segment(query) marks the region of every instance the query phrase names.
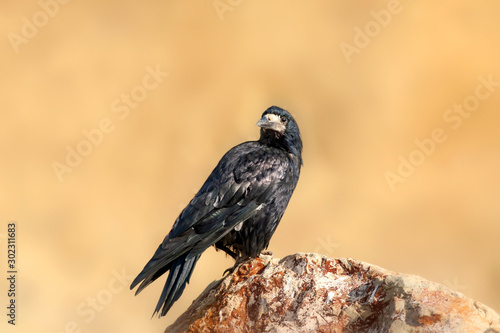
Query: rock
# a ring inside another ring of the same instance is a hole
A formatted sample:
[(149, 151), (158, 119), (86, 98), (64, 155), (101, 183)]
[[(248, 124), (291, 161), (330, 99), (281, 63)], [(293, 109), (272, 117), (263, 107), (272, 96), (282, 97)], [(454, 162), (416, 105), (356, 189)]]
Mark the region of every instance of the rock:
[(184, 314), (173, 324), (167, 328), (166, 332), (446, 332), (469, 332), (500, 333), (500, 316), (488, 307), (444, 286), (416, 276), (392, 272), (370, 264), (350, 259), (333, 259), (321, 255), (299, 253), (280, 259), (265, 255), (242, 264), (230, 275), (209, 285)]

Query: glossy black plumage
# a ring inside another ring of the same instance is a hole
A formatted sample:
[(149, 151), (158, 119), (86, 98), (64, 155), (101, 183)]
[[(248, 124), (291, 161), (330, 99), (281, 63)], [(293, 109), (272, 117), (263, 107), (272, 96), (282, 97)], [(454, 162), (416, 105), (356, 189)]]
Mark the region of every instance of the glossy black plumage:
[(131, 285), (131, 290), (140, 283), (136, 294), (169, 270), (169, 275), (154, 313), (166, 314), (175, 301), (179, 298), (188, 282), (197, 261), (205, 250), (212, 245), (224, 251), (236, 259), (237, 264), (250, 257), (255, 257), (266, 248), (286, 208), (298, 181), (302, 162), (302, 144), (299, 129), (293, 117), (286, 111), (278, 107), (274, 106), (266, 110), (257, 124), (261, 127), (259, 140), (246, 142), (236, 146), (227, 152), (219, 162), (199, 191), (178, 217), (169, 233), (157, 249), (154, 255)]

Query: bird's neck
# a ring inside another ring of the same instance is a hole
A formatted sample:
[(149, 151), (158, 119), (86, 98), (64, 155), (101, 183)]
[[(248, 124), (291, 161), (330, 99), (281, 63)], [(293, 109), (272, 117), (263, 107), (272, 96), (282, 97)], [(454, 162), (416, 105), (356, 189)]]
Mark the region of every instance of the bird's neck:
[(301, 155), (302, 151), (302, 142), (300, 136), (296, 138), (295, 137), (287, 136), (282, 135), (274, 131), (261, 129), (261, 134), (259, 142), (268, 146), (276, 148), (287, 152), (292, 155), (296, 156), (298, 160), (299, 168), (302, 164), (302, 159)]

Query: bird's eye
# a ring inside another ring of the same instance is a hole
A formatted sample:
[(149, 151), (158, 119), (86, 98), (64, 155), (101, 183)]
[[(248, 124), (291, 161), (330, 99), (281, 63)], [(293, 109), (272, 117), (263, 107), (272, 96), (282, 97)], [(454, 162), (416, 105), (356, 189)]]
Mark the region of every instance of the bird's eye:
[(287, 120), (288, 119), (284, 116), (282, 116), (280, 120), (281, 120), (282, 123), (286, 124)]

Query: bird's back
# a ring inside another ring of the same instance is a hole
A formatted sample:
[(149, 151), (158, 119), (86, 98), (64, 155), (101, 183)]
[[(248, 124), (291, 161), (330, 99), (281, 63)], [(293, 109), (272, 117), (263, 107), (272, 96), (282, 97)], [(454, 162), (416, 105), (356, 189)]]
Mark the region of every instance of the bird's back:
[(235, 182), (243, 182), (248, 181), (252, 184), (248, 191), (247, 200), (253, 200), (261, 207), (254, 215), (243, 223), (232, 230), (216, 244), (216, 247), (224, 246), (229, 247), (242, 259), (250, 257), (255, 257), (266, 248), (284, 213), (295, 188), (300, 174), (300, 159), (282, 150), (265, 145), (257, 141), (241, 144), (246, 148), (250, 148), (248, 152), (235, 166)]

